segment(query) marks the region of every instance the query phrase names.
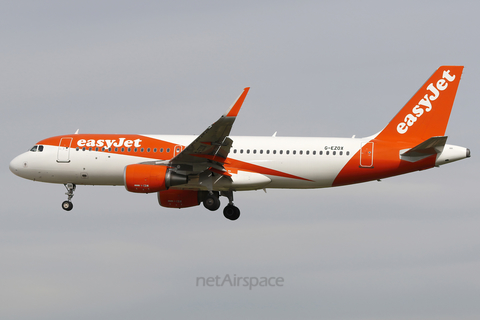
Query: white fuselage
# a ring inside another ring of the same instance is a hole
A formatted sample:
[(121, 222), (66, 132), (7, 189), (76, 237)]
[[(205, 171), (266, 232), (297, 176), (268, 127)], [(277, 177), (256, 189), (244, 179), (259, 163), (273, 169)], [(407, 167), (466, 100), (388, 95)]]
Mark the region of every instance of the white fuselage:
[[(365, 139), (333, 138), (263, 137), (240, 136), (242, 137), (231, 137), (234, 141), (229, 158), (292, 175), (304, 179), (296, 179), (274, 175), (264, 174), (270, 181), (265, 186), (269, 188), (312, 188), (329, 187), (339, 172), (358, 150)], [(73, 147), (69, 148), (62, 157), (64, 161), (58, 162), (60, 147), (45, 145), (42, 152), (26, 152), (13, 159), (9, 167), (16, 174), (25, 178), (37, 181), (55, 183), (73, 183), (81, 185), (124, 185), (124, 170), (127, 165), (158, 160), (152, 152), (152, 156), (144, 155), (140, 156), (128, 155), (105, 151), (97, 151)], [(151, 138), (167, 141), (183, 146), (189, 145), (197, 136), (180, 136), (144, 135)], [(256, 189), (254, 173), (250, 172), (253, 189)], [(231, 176), (234, 181), (239, 172)], [(252, 189), (246, 185), (241, 189)]]
[[(227, 163), (233, 161), (241, 162), (244, 169), (232, 172), (231, 179), (218, 179), (213, 186), (213, 190), (251, 190), (263, 188), (314, 188), (331, 187), (340, 172), (352, 158), (372, 137), (362, 138), (323, 138), (301, 137), (263, 137), (240, 136), (232, 138), (234, 142)], [(42, 152), (26, 152), (13, 159), (9, 167), (16, 175), (32, 180), (53, 183), (73, 183), (79, 185), (124, 185), (124, 170), (127, 165), (155, 161), (159, 159), (160, 147), (154, 154), (153, 149), (140, 155), (109, 151), (98, 151), (72, 146), (67, 149), (51, 145), (43, 145)], [(465, 158), (466, 148), (446, 145), (445, 152), (437, 156), (437, 165)], [(142, 135), (142, 136), (161, 141), (167, 141), (179, 146), (188, 146), (197, 136)], [(200, 183), (193, 176), (187, 185), (182, 185), (181, 188), (204, 189)], [(372, 149), (372, 166), (376, 159)]]

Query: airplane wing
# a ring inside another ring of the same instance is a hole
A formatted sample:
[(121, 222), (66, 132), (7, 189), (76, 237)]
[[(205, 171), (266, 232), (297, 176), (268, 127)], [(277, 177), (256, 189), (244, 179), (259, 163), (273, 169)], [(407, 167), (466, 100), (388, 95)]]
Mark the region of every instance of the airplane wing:
[(233, 141), (228, 137), (234, 122), (250, 88), (246, 87), (231, 108), (224, 113), (217, 121), (210, 126), (180, 153), (169, 161), (168, 165), (178, 172), (183, 171), (189, 173), (200, 173), (206, 170), (210, 170), (214, 172), (229, 176), (223, 166), (230, 151)]

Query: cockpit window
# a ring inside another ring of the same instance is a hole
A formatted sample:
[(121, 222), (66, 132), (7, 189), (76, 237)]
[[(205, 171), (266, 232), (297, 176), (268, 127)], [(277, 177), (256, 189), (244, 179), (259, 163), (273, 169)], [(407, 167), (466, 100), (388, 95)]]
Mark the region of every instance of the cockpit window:
[(44, 146), (42, 145), (38, 145), (33, 146), (30, 150), (32, 152), (42, 152), (44, 150)]

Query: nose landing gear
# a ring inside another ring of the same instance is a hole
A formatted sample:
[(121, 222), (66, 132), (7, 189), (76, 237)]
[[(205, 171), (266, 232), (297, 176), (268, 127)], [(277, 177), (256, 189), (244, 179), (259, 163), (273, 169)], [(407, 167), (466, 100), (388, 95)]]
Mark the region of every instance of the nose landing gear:
[(68, 200), (64, 201), (62, 204), (62, 208), (67, 211), (69, 211), (73, 209), (73, 204), (71, 201), (72, 197), (74, 196), (74, 192), (76, 188), (76, 185), (72, 183), (63, 184), (67, 190), (67, 193), (64, 193), (68, 196)]

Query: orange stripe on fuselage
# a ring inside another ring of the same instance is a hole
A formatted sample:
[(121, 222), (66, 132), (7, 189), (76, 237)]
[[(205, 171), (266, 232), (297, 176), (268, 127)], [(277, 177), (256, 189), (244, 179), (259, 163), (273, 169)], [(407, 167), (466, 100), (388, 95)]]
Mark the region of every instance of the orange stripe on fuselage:
[(370, 141), (374, 143), (373, 163), (372, 167), (360, 167), (360, 157), (361, 149), (356, 153), (342, 169), (331, 186), (338, 186), (358, 183), (381, 179), (388, 177), (399, 175), (415, 171), (428, 169), (435, 166), (436, 154), (415, 162), (404, 161), (400, 159), (400, 150), (411, 148), (415, 146), (411, 143), (403, 142), (381, 141), (374, 139)]
[(174, 148), (180, 145), (140, 135), (124, 134), (73, 134), (71, 135), (64, 135), (48, 138), (40, 141), (36, 144), (55, 146), (59, 146), (60, 142), (62, 138), (72, 138), (71, 148), (76, 149), (77, 147), (81, 150), (100, 151), (111, 153), (150, 158), (161, 160), (169, 160), (175, 155)]
[(237, 169), (237, 170), (250, 172), (257, 173), (265, 175), (269, 175), (282, 177), (301, 180), (308, 181), (313, 181), (308, 179), (300, 177), (279, 171), (260, 166), (253, 164), (230, 158), (227, 158), (228, 165), (225, 165), (225, 169), (228, 171), (233, 169)]

